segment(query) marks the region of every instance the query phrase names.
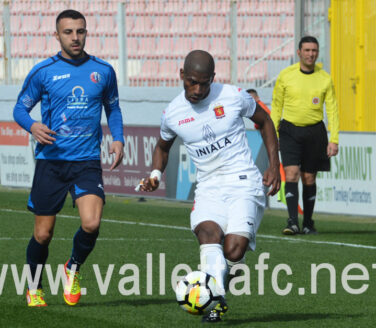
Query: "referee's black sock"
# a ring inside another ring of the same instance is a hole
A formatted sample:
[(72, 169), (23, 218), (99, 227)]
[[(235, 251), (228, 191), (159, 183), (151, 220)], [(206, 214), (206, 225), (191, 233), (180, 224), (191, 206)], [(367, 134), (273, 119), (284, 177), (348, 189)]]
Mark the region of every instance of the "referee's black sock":
[(315, 203), (316, 195), (316, 185), (315, 183), (312, 185), (303, 185), (303, 205), (304, 215), (303, 226), (311, 228), (313, 227), (313, 223), (312, 217)]
[(287, 205), (289, 217), (294, 223), (298, 224), (298, 204), (299, 196), (298, 187), (298, 183), (292, 182), (286, 182), (285, 187), (285, 194)]
[[(26, 259), (30, 269), (32, 278), (34, 281), (36, 274), (38, 265), (42, 265), (42, 270), (47, 260), (48, 256), (48, 245), (43, 245), (36, 241), (33, 235), (27, 247), (26, 254)], [(36, 286), (29, 286), (29, 289), (42, 288), (42, 271), (41, 272), (38, 281), (36, 281)]]

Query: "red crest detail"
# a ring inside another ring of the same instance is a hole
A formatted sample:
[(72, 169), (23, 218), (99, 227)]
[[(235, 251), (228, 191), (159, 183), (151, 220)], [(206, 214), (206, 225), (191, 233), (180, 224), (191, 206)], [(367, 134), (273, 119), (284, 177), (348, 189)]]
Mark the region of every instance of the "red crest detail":
[(217, 106), (214, 109), (215, 115), (217, 119), (221, 118), (225, 116), (224, 107), (221, 105)]

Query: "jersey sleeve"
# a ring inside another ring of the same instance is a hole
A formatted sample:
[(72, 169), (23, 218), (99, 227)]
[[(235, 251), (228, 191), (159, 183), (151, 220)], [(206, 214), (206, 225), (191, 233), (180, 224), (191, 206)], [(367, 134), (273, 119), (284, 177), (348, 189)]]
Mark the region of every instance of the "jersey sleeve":
[(249, 118), (253, 116), (256, 109), (256, 103), (254, 99), (246, 90), (242, 89), (238, 91), (242, 102), (242, 106), (241, 115), (243, 117), (247, 117)]
[(106, 115), (108, 124), (110, 130), (114, 141), (120, 141), (124, 144), (123, 127), (123, 122), (121, 110), (119, 104), (119, 99), (116, 75), (112, 67), (111, 68), (107, 79), (107, 83), (103, 98), (103, 103), (105, 110)]
[(272, 101), (271, 108), (272, 106), (271, 113), (271, 118), (275, 127), (276, 132), (278, 137), (279, 137), (279, 133), (278, 131), (280, 123), (282, 116), (282, 112), (284, 101), (284, 89), (283, 80), (280, 73), (277, 79), (273, 92)]
[(330, 132), (330, 142), (338, 144), (339, 140), (339, 116), (337, 104), (335, 96), (335, 91), (333, 83), (331, 79), (330, 78), (330, 83), (327, 91), (325, 97), (325, 107), (328, 120), (328, 125)]
[(40, 70), (32, 69), (28, 75), (25, 80), (21, 91), (18, 96), (16, 104), (13, 110), (13, 116), (15, 121), (23, 128), (29, 132), (32, 125), (35, 121), (31, 118), (30, 113), (33, 108), (40, 100), (42, 96), (43, 90), (43, 84), (41, 80)]
[(160, 135), (163, 140), (167, 141), (171, 140), (176, 137), (176, 133), (168, 126), (168, 120), (166, 116), (166, 110), (164, 110), (161, 118), (161, 122)]

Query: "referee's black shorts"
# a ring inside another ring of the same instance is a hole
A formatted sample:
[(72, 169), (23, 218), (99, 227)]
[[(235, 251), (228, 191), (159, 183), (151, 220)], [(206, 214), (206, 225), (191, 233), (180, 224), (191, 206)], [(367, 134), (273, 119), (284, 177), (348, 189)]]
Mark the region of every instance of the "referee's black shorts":
[(301, 127), (293, 124), (283, 119), (280, 124), (279, 133), (279, 143), (283, 166), (288, 166), (295, 165), (300, 166), (301, 172), (314, 173), (321, 171), (330, 171), (330, 160), (327, 155), (328, 138), (326, 129), (324, 124), (322, 121), (313, 125)]

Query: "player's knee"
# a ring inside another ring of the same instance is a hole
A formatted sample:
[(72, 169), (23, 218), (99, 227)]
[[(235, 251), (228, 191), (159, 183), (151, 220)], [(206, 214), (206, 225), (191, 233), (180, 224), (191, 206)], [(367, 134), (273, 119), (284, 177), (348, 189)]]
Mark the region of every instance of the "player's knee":
[(84, 224), (83, 222), (82, 224), (82, 228), (85, 232), (90, 233), (90, 234), (95, 233), (99, 230), (100, 222), (92, 221), (94, 222), (89, 222)]
[(40, 230), (34, 232), (34, 237), (37, 242), (42, 245), (49, 245), (49, 244), (51, 240), (53, 235), (52, 231)]
[(194, 231), (201, 245), (202, 244), (221, 243), (223, 235), (221, 228), (216, 224), (213, 222), (204, 222), (200, 224), (199, 224), (195, 230), (196, 231)]
[(237, 262), (241, 260), (244, 256), (246, 249), (245, 249), (238, 244), (234, 244), (236, 245), (231, 245), (227, 247), (225, 247), (224, 251), (224, 255), (226, 259), (233, 262)]

